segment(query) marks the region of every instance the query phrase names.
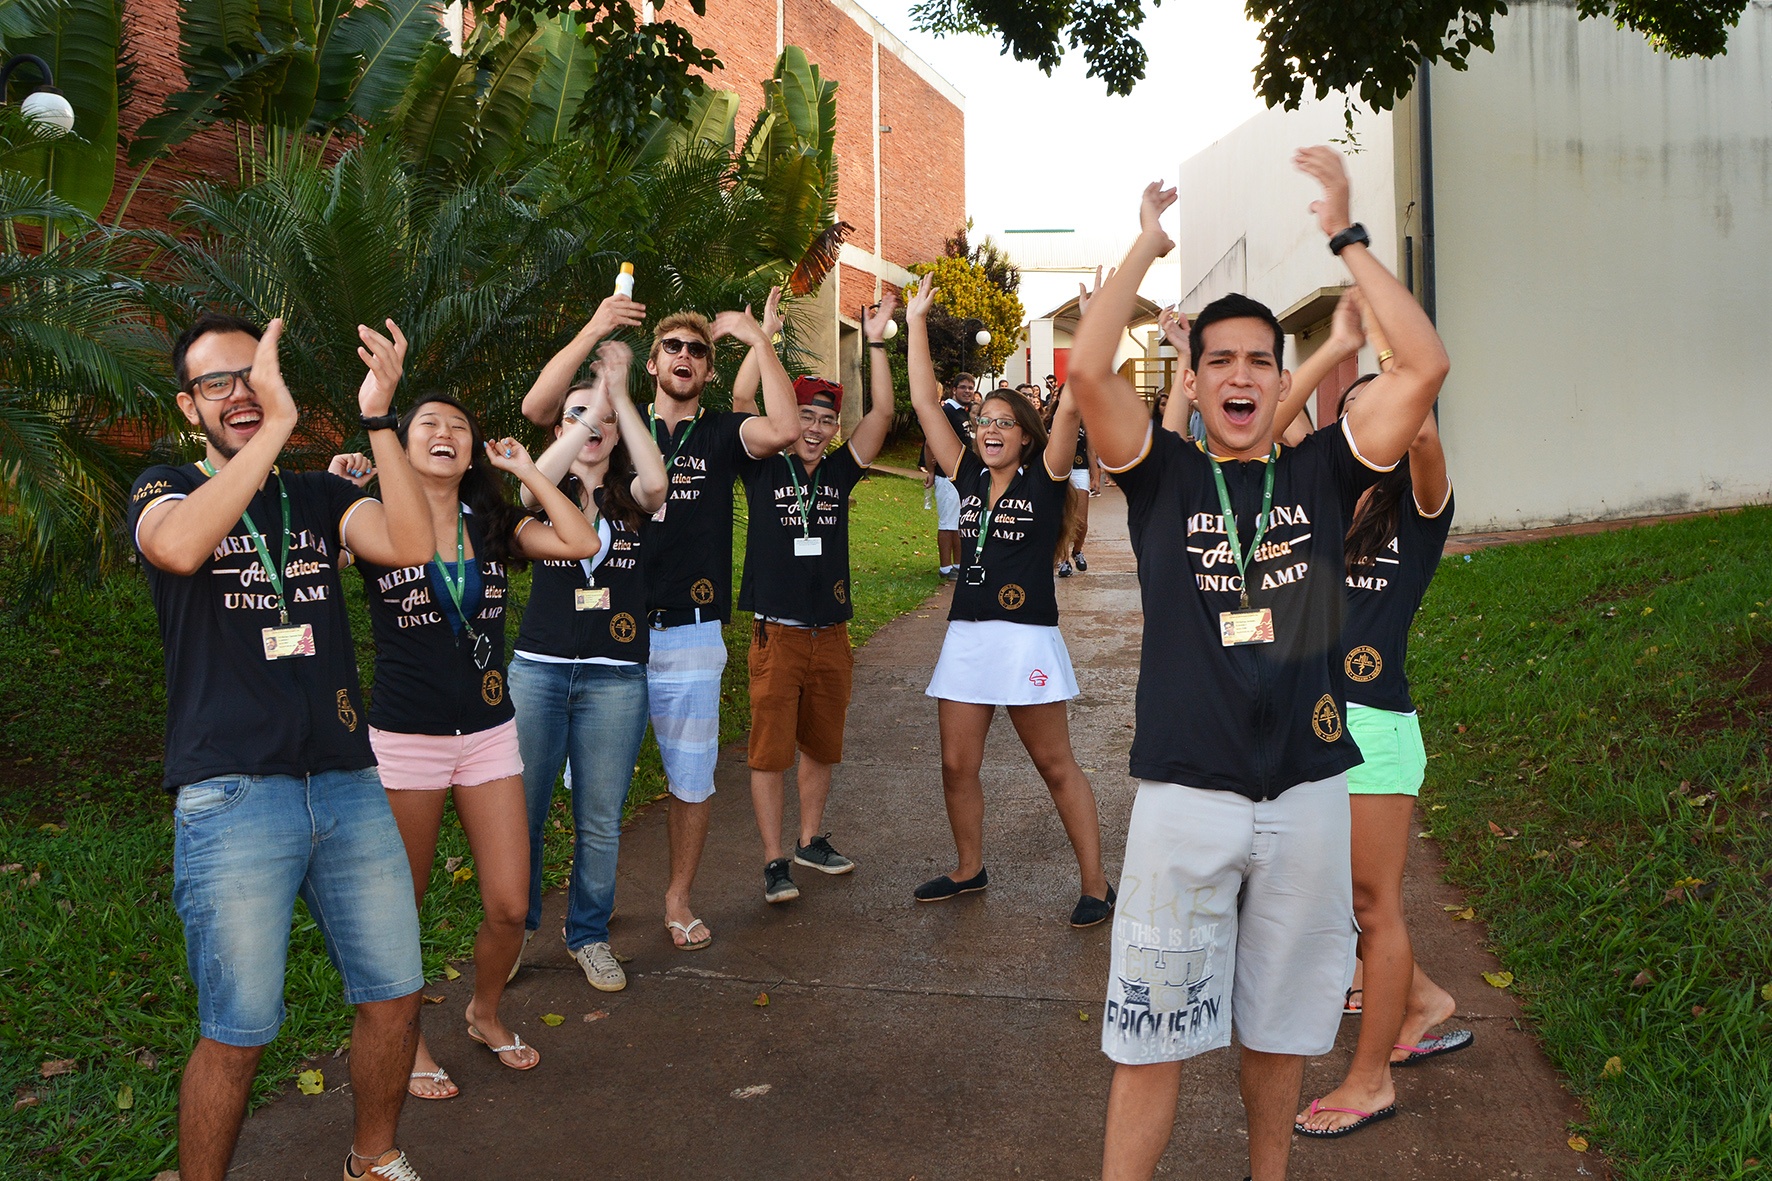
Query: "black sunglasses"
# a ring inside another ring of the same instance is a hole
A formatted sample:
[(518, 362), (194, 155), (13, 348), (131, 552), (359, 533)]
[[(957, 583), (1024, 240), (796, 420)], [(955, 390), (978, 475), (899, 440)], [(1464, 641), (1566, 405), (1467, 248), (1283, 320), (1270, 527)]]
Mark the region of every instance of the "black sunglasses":
[(212, 401), (225, 400), (232, 392), (237, 381), (251, 391), (250, 379), (251, 366), (233, 371), (221, 371), (202, 375), (190, 380), (185, 388), (188, 393)]
[(686, 340), (679, 338), (661, 338), (660, 344), (664, 352), (673, 356), (686, 351), (690, 357), (699, 360), (704, 360), (711, 354), (710, 345), (698, 340)]

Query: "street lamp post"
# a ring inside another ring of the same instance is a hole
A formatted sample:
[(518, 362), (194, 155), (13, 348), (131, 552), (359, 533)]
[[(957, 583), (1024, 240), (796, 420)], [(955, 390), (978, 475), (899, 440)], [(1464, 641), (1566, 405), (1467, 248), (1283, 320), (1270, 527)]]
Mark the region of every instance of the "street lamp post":
[(42, 84), (19, 104), (20, 111), (28, 120), (37, 125), (34, 129), (43, 138), (57, 138), (72, 131), (75, 121), (74, 108), (54, 85), (51, 67), (43, 58), (32, 54), (19, 54), (7, 60), (0, 68), (0, 101), (4, 101), (7, 85), (13, 72), (21, 65), (31, 64), (43, 78)]

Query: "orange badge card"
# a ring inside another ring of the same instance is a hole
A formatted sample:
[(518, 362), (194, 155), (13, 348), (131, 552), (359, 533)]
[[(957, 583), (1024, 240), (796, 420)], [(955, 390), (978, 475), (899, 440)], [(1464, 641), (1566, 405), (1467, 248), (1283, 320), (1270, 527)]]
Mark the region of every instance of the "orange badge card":
[(1264, 608), (1220, 612), (1221, 641), (1224, 647), (1275, 642), (1275, 636), (1271, 608)]

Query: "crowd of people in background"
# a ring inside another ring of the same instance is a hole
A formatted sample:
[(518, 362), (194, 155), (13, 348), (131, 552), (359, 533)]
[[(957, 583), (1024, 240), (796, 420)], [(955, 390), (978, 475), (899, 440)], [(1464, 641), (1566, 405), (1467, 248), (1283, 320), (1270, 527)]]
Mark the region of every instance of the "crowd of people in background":
[[(149, 468), (130, 495), (130, 525), (161, 624), (168, 699), (165, 787), (174, 795), (176, 891), (201, 1025), (180, 1089), (180, 1176), (215, 1181), (226, 1175), (260, 1056), (283, 1022), (283, 977), (295, 899), (308, 904), (356, 1013), (350, 1064), (356, 1120), (343, 1175), (412, 1181), (419, 1173), (394, 1139), (404, 1099), (445, 1101), (461, 1093), (421, 1036), (419, 918), (449, 797), (472, 851), (483, 909), (465, 1032), (510, 1070), (533, 1070), (541, 1056), (500, 1018), (501, 997), (541, 924), (543, 834), (563, 780), (575, 830), (562, 938), (591, 988), (613, 993), (629, 983), (609, 939), (624, 806), (647, 725), (656, 736), (669, 793), (665, 936), (686, 953), (716, 938), (692, 904), (715, 792), (726, 626), (732, 617), (734, 486), (743, 481), (749, 508), (738, 609), (751, 615), (749, 772), (766, 905), (798, 898), (794, 868), (841, 876), (856, 868), (822, 829), (852, 692), (849, 502), (889, 436), (894, 408), (887, 340), (898, 293), (860, 310), (867, 390), (788, 373), (777, 353), (780, 290), (763, 307), (659, 317), (644, 364), (653, 394), (644, 409), (630, 395), (630, 333), (648, 322), (645, 306), (618, 292), (542, 367), (521, 406), (547, 447), (484, 438), (474, 411), (442, 391), (419, 391), (394, 410), (408, 343), (397, 325), (359, 329), (366, 453), (339, 454), (324, 474), (279, 468), (299, 415), (279, 368), (280, 327), (207, 311), (174, 344), (179, 406), (206, 443), (202, 461)], [(930, 277), (904, 294), (908, 378), (952, 606), (926, 695), (935, 699), (954, 868), (911, 892), (931, 905), (985, 890), (983, 748), (1000, 705), (1047, 788), (1078, 864), (1074, 928), (1113, 922), (1101, 1048), (1115, 1064), (1102, 1167), (1108, 1179), (1150, 1177), (1171, 1136), (1183, 1059), (1238, 1041), (1253, 1178), (1283, 1178), (1292, 1136), (1341, 1137), (1397, 1112), (1392, 1070), (1464, 1048), (1469, 1031), (1436, 1032), (1456, 1003), (1414, 964), (1400, 897), (1408, 824), (1427, 762), (1404, 671), (1410, 626), (1446, 542), (1454, 498), (1432, 411), (1449, 363), (1431, 324), (1352, 220), (1340, 156), (1311, 147), (1296, 162), (1323, 190), (1311, 213), (1352, 277), (1327, 342), (1289, 373), (1281, 327), (1267, 306), (1235, 294), (1158, 326), (1186, 362), (1172, 386), (1148, 401), (1112, 365), (1146, 269), (1173, 247), (1160, 222), (1176, 191), (1150, 185), (1129, 256), (1083, 292), (1067, 380), (981, 390), (972, 373), (938, 374), (929, 351)], [(1139, 784), (1117, 885), (1108, 879), (1097, 800), (1068, 737), (1077, 682), (1061, 628), (1056, 580), (1087, 570), (1088, 510), (1106, 478), (1123, 490), (1145, 608), (1130, 771)], [(1363, 1014), (1354, 1061), (1341, 1085), (1300, 1109), (1303, 1059), (1328, 1052), (1344, 1011)], [(365, 710), (341, 576), (353, 564), (363, 580), (375, 650), (375, 699)], [(1379, 367), (1309, 417), (1305, 403), (1337, 367), (1369, 346)], [(744, 348), (730, 411), (703, 406), (720, 344)], [(513, 642), (506, 644), (510, 576), (528, 566), (532, 588)], [(791, 851), (783, 831), (788, 770), (800, 805)], [(834, 450), (849, 399), (866, 408)]]

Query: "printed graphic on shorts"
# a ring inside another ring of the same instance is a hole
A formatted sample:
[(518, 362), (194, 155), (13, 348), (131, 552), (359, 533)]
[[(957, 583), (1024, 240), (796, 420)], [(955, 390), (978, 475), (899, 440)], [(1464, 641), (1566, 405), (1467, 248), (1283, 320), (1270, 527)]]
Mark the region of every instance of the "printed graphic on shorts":
[(1146, 926), (1133, 918), (1115, 920), (1114, 960), (1105, 1015), (1104, 1040), (1112, 1039), (1124, 1046), (1125, 1060), (1165, 1060), (1202, 1051), (1224, 1042), (1229, 1018), (1222, 987), (1207, 992), (1217, 973), (1211, 959), (1218, 924), (1192, 928)]
[(338, 719), (347, 730), (354, 733), (357, 729), (358, 717), (350, 698), (348, 690), (340, 688), (336, 692), (336, 707)]
[(1367, 683), (1377, 678), (1382, 671), (1383, 663), (1380, 655), (1372, 646), (1362, 645), (1348, 652), (1344, 662), (1344, 670), (1349, 679), (1361, 683)]
[(481, 688), (481, 695), (484, 702), (491, 707), (497, 705), (504, 699), (504, 687), (502, 675), (497, 669), (486, 671), (482, 679)]
[(1040, 669), (1036, 668), (1030, 673), (1028, 678), (1029, 682), (1038, 687), (1043, 687), (1048, 683), (1049, 675)]
[(1018, 584), (1010, 583), (1002, 587), (998, 595), (999, 604), (1006, 610), (1015, 610), (1020, 608), (1026, 600), (1025, 590)]
[(713, 602), (715, 592), (713, 584), (709, 579), (700, 578), (691, 587), (691, 599), (699, 605), (706, 605)]
[(1312, 714), (1312, 728), (1317, 737), (1325, 742), (1335, 742), (1341, 737), (1342, 727), (1340, 715), (1330, 694), (1325, 694), (1317, 701)]

